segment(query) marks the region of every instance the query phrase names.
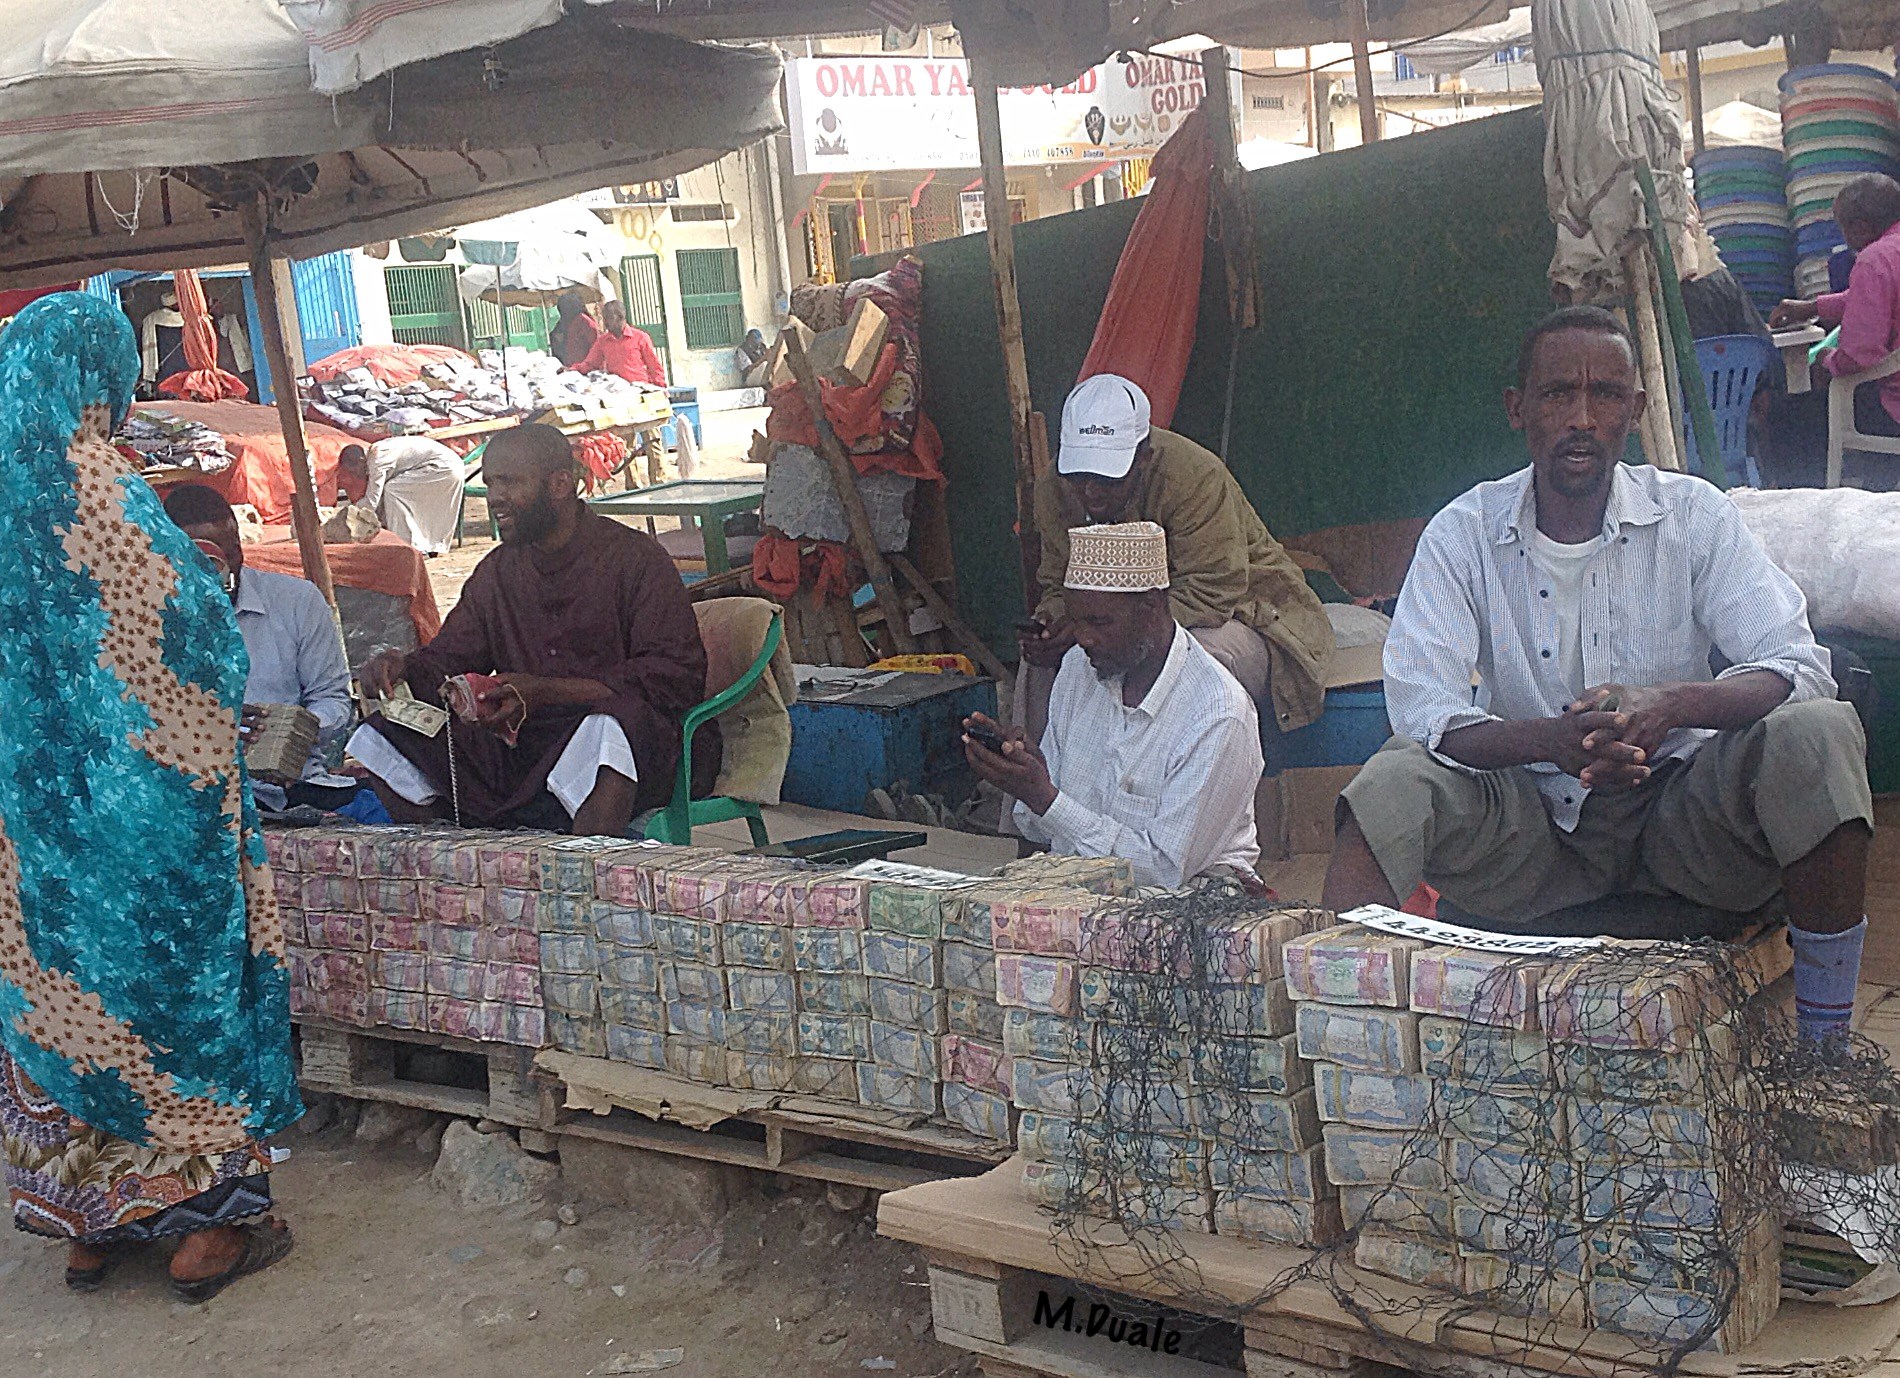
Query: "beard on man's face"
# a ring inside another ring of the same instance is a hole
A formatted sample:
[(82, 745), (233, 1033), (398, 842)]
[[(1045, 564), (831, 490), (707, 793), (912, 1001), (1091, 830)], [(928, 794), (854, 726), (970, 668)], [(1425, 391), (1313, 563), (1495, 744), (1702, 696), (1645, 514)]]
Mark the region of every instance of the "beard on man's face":
[(517, 507), (512, 514), (511, 526), (502, 533), (503, 544), (533, 544), (551, 533), (558, 522), (558, 510), (553, 499), (544, 490), (528, 505)]

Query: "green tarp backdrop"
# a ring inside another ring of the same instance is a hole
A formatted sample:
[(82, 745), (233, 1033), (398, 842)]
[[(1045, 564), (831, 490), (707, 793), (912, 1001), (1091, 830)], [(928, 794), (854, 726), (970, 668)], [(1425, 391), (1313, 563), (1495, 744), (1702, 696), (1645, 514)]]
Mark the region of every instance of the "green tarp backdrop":
[[(1527, 462), (1501, 411), (1520, 334), (1550, 306), (1544, 278), (1554, 243), (1542, 186), (1542, 113), (1533, 109), (1246, 174), (1263, 295), (1262, 325), (1242, 338), (1228, 460), (1243, 487), (1275, 534), (1428, 515), (1471, 484)], [(973, 236), (923, 246), (925, 294), (922, 331), (926, 406), (944, 436), (959, 599), (972, 625), (1013, 658), (1013, 625), (1023, 608), (1014, 539), (1013, 473), (1006, 401), (985, 238)], [(1019, 225), (1015, 234), (1027, 360), (1035, 407), (1047, 415), (1053, 452), (1061, 404), (1087, 351), (1124, 240), (1141, 203), (1130, 201)], [(1173, 428), (1217, 449), (1229, 353), (1224, 273), (1210, 245), (1197, 340)]]

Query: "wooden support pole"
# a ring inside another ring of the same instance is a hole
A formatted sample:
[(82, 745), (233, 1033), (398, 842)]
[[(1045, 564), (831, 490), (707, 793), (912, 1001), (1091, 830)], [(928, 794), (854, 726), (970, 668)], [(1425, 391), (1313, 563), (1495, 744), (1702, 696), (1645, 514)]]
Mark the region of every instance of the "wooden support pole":
[(1690, 115), (1693, 149), (1699, 155), (1706, 148), (1704, 95), (1699, 47), (1691, 46), (1686, 52), (1685, 79)]
[(270, 370), (291, 473), (293, 525), (305, 577), (314, 583), (334, 610), (336, 601), (331, 573), (323, 543), (314, 478), (298, 393), (299, 368), (287, 342), (286, 323), (297, 320), (294, 292), (279, 290), (278, 268), (269, 251), (264, 196), (243, 208), (252, 279)]
[(813, 419), (819, 451), (826, 460), (846, 516), (853, 543), (864, 565), (898, 653), (915, 653), (916, 644), (909, 627), (908, 614), (892, 582), (890, 570), (877, 545), (858, 487), (855, 469), (824, 413), (820, 385), (796, 332), (788, 331), (781, 337), (786, 343), (786, 359)]
[(985, 206), (987, 242), (990, 256), (999, 337), (1004, 363), (1014, 461), (1017, 529), (1020, 567), (1026, 607), (1032, 609), (1038, 600), (1035, 573), (1039, 555), (1039, 539), (1035, 527), (1034, 496), (1038, 472), (1030, 436), (1031, 399), (1022, 329), (1022, 317), (1016, 274), (1013, 228), (1003, 156), (997, 84), (990, 78), (988, 60), (979, 52), (970, 56)]
[(1234, 105), (1225, 47), (1215, 47), (1202, 51), (1201, 60), (1206, 90), (1203, 107), (1209, 115), (1214, 147), (1215, 190), (1212, 206), (1225, 269), (1228, 294), (1230, 336), (1218, 454), (1230, 464), (1231, 427), (1241, 333), (1259, 324), (1257, 274), (1255, 270), (1252, 220), (1245, 197), (1237, 151)]
[(1681, 471), (1682, 463), (1674, 441), (1673, 412), (1654, 303), (1649, 287), (1648, 250), (1639, 245), (1624, 256), (1623, 267), (1631, 303), (1631, 328), (1636, 341), (1639, 371), (1649, 402), (1638, 426), (1644, 450), (1650, 463), (1661, 470)]
[(1007, 667), (902, 553), (892, 553), (890, 563), (899, 576), (922, 598), (926, 606), (940, 621), (965, 652), (1001, 683), (1007, 683), (1011, 677)]
[(1368, 144), (1378, 141), (1380, 137), (1369, 45), (1369, 21), (1365, 0), (1345, 0), (1352, 50), (1362, 142)]

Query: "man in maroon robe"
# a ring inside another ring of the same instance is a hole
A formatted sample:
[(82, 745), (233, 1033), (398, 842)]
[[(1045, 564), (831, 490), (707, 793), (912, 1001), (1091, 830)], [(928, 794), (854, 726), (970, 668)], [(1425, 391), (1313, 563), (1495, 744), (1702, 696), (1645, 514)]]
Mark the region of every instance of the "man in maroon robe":
[[(483, 456), (489, 508), (503, 543), (477, 566), (434, 642), (415, 653), (380, 651), (358, 673), (372, 700), (405, 683), (416, 699), (445, 707), (444, 680), (465, 674), (497, 677), (474, 702), (476, 721), (456, 716), (434, 737), (374, 715), (350, 742), (350, 752), (371, 772), (379, 797), (400, 822), (453, 816), (464, 826), (538, 827), (587, 834), (623, 835), (635, 813), (668, 801), (678, 771), (683, 715), (705, 695), (706, 657), (688, 595), (669, 559), (652, 537), (592, 512), (577, 496), (577, 474), (566, 439), (550, 426), (528, 425), (496, 435)], [(696, 773), (717, 771), (717, 741), (695, 742)]]

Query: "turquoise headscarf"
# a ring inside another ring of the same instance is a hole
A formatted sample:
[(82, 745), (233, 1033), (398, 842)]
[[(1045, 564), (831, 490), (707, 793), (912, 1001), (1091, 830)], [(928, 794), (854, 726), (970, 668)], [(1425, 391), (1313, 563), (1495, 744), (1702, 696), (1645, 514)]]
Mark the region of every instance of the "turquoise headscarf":
[(197, 1153), (227, 1150), (283, 1129), (301, 1114), (291, 1059), (284, 945), (236, 736), (248, 666), (231, 605), (206, 558), (164, 514), (156, 494), (105, 441), (129, 408), (139, 363), (129, 320), (105, 301), (70, 292), (34, 301), (0, 335), (0, 829), (0, 1041), (26, 1074), (77, 1121), (135, 1143)]

